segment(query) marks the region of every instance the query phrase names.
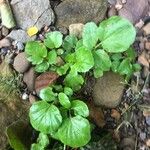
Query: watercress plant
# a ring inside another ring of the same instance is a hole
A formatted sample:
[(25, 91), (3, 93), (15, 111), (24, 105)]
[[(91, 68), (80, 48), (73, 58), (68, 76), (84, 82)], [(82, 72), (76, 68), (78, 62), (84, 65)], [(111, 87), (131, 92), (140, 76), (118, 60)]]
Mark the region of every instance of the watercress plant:
[[(136, 56), (134, 51), (131, 46), (135, 39), (136, 33), (135, 29), (131, 23), (127, 20), (123, 18), (116, 16), (115, 16), (103, 21), (97, 26), (94, 22), (90, 22), (84, 25), (83, 33), (82, 34), (82, 38), (79, 39), (73, 35), (69, 35), (64, 38), (60, 32), (56, 31), (48, 33), (45, 38), (44, 42), (36, 41), (28, 42), (26, 45), (25, 51), (27, 55), (27, 59), (34, 65), (37, 72), (54, 71), (58, 73), (60, 77), (64, 79), (61, 85), (54, 85), (50, 87), (45, 88), (40, 91), (40, 95), (41, 101), (36, 102), (31, 106), (30, 111), (30, 121), (33, 127), (38, 131), (40, 131), (39, 138), (46, 138), (45, 135), (48, 135), (53, 138), (59, 140), (66, 145), (73, 147), (80, 147), (85, 145), (89, 142), (90, 138), (90, 123), (86, 118), (89, 114), (88, 108), (84, 102), (75, 98), (74, 92), (78, 91), (84, 83), (84, 78), (87, 72), (93, 72), (94, 77), (97, 78), (101, 77), (105, 71), (111, 70), (122, 75), (125, 75), (127, 79), (136, 71), (140, 68), (138, 64), (134, 63)], [(43, 145), (38, 143), (37, 143), (33, 145), (32, 144), (32, 148)], [(48, 144), (44, 144), (43, 148), (44, 147)]]

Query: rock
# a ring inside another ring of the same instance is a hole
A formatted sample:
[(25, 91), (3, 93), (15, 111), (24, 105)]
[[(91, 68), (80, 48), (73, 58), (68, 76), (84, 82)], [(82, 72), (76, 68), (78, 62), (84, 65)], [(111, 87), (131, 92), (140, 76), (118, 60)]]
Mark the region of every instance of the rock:
[(46, 72), (44, 73), (43, 73), (39, 76), (36, 78), (35, 83), (35, 89), (37, 94), (39, 94), (40, 90), (48, 86), (53, 84), (57, 79), (59, 77), (57, 73), (53, 72)]
[(119, 15), (123, 17), (128, 19), (129, 20), (134, 24), (136, 23), (143, 17), (148, 13), (148, 6), (149, 8), (148, 1), (146, 0), (138, 0), (138, 3), (137, 0), (127, 0), (126, 4), (124, 4), (122, 9), (119, 10)]
[(150, 116), (146, 116), (148, 117), (145, 117), (147, 125), (150, 126)]
[(18, 41), (16, 44), (16, 46), (19, 51), (23, 51), (24, 50), (24, 46), (22, 42)]
[(143, 30), (145, 35), (149, 35), (150, 33), (150, 23), (146, 24), (143, 28)]
[(3, 25), (2, 30), (2, 34), (3, 36), (7, 36), (9, 32), (9, 30), (5, 27)]
[(117, 15), (117, 11), (115, 7), (113, 6), (109, 9), (108, 13), (108, 17), (109, 17)]
[(8, 36), (6, 36), (14, 40), (19, 41), (23, 43), (27, 43), (26, 42), (35, 40), (35, 36), (31, 37), (29, 37), (25, 31), (20, 29), (18, 30), (12, 30)]
[(124, 89), (124, 85), (120, 83), (125, 81), (124, 80), (123, 77), (115, 73), (111, 72), (106, 72), (101, 78), (97, 79), (93, 89), (93, 96), (94, 102), (96, 106), (104, 106), (109, 108), (113, 108), (117, 106), (120, 102), (123, 94)]
[(69, 25), (69, 31), (70, 35), (75, 35), (77, 37), (81, 38), (82, 37), (82, 33), (84, 25), (85, 24), (79, 23), (75, 23), (77, 24), (73, 24)]
[(0, 48), (4, 47), (8, 47), (11, 46), (11, 43), (9, 39), (7, 38), (3, 38), (5, 39), (0, 40)]
[(25, 53), (26, 52), (21, 52), (23, 53), (20, 53), (15, 57), (13, 65), (14, 68), (17, 72), (22, 73), (26, 72), (29, 68), (30, 67), (30, 63), (27, 59)]
[(134, 138), (135, 137), (130, 137), (128, 138), (123, 138), (123, 140), (122, 140), (120, 145), (121, 149), (126, 150), (134, 150), (135, 148), (135, 142), (136, 142)]
[(34, 95), (30, 94), (29, 97), (29, 102), (32, 104), (37, 101), (37, 99)]
[(23, 93), (22, 96), (22, 100), (27, 100), (29, 97), (30, 96), (26, 93)]
[(34, 68), (30, 68), (27, 72), (24, 73), (23, 80), (25, 84), (26, 84), (29, 91), (33, 91), (34, 90), (35, 82), (36, 74), (34, 70)]
[(49, 25), (53, 23), (54, 21), (54, 14), (52, 9), (51, 8), (49, 0), (35, 0), (37, 1), (29, 0), (22, 0), (20, 1), (16, 0), (12, 0), (11, 2), (11, 6), (17, 23), (19, 27), (25, 30), (30, 27), (35, 26), (40, 30), (44, 25)]
[(58, 26), (62, 26), (67, 27), (71, 24), (78, 23), (86, 23), (90, 21), (93, 21), (97, 23), (101, 21), (104, 17), (106, 13), (107, 7), (107, 0), (72, 0), (66, 0), (61, 3), (55, 8), (55, 12), (57, 17), (57, 20), (56, 25)]

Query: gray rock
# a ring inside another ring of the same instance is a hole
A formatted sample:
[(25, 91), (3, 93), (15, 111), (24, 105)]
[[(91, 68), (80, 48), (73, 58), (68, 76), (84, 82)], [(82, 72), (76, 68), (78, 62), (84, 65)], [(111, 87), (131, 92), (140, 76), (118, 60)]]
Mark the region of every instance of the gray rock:
[(25, 84), (26, 84), (29, 91), (33, 91), (34, 89), (35, 82), (36, 74), (34, 70), (34, 68), (30, 68), (27, 72), (24, 73), (23, 80)]
[(18, 30), (12, 30), (8, 36), (6, 36), (14, 40), (19, 41), (23, 43), (27, 43), (26, 42), (35, 40), (35, 36), (31, 37), (29, 37), (25, 31), (20, 29)]
[(23, 53), (20, 53), (15, 57), (13, 65), (14, 68), (17, 72), (22, 73), (26, 72), (29, 68), (30, 66), (30, 64), (26, 57), (25, 52), (21, 52)]
[(23, 51), (24, 47), (23, 43), (19, 41), (16, 43), (16, 46), (19, 51)]
[(54, 21), (54, 14), (52, 9), (51, 8), (49, 0), (12, 0), (11, 2), (11, 6), (17, 23), (19, 27), (25, 30), (30, 27), (35, 25), (40, 30), (43, 26), (44, 25), (49, 25), (53, 23)]
[(96, 106), (104, 106), (109, 108), (113, 108), (117, 106), (120, 102), (123, 94), (124, 89), (124, 85), (120, 82), (122, 82), (124, 81), (123, 77), (115, 73), (111, 72), (108, 72), (104, 74), (103, 77), (96, 79), (96, 82), (93, 89), (93, 99)]
[(129, 20), (133, 23), (135, 24), (136, 23), (148, 13), (148, 6), (149, 8), (148, 1), (146, 0), (138, 0), (138, 3), (137, 0), (127, 0), (126, 4), (124, 4), (122, 9), (119, 10), (119, 15), (123, 17), (128, 19)]
[(97, 23), (101, 21), (104, 17), (107, 9), (107, 0), (66, 0), (61, 3), (55, 8), (55, 12), (57, 17), (57, 20), (56, 25), (58, 26), (62, 26), (67, 27), (71, 24), (78, 23), (85, 23), (91, 21), (93, 21)]

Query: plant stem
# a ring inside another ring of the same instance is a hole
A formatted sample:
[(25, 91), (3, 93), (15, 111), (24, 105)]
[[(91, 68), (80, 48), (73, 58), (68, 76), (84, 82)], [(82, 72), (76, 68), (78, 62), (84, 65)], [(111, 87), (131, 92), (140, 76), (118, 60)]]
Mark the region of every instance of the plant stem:
[(100, 43), (96, 45), (95, 48), (96, 50), (100, 45), (101, 47), (101, 43)]
[(63, 150), (66, 150), (66, 145), (64, 144)]

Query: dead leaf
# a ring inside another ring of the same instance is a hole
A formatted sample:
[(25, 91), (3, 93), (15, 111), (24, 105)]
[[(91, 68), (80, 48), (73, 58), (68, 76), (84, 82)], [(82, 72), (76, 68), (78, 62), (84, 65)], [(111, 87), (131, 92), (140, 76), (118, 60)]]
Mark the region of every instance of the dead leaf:
[(97, 126), (102, 128), (102, 126), (103, 128), (105, 124), (104, 115), (101, 108), (100, 107), (96, 107), (93, 103), (92, 101), (88, 102), (87, 103), (88, 107), (90, 112), (89, 117)]
[(149, 63), (146, 57), (147, 54), (146, 51), (141, 52), (143, 53), (138, 57), (138, 62), (143, 65), (147, 67), (149, 67)]
[(116, 109), (112, 109), (111, 112), (111, 117), (112, 117), (117, 120), (119, 120), (121, 116), (121, 115)]
[(57, 73), (53, 72), (44, 72), (46, 73), (42, 73), (41, 75), (36, 78), (35, 83), (35, 89), (37, 94), (39, 94), (40, 90), (48, 86), (53, 84), (57, 79), (59, 76)]

